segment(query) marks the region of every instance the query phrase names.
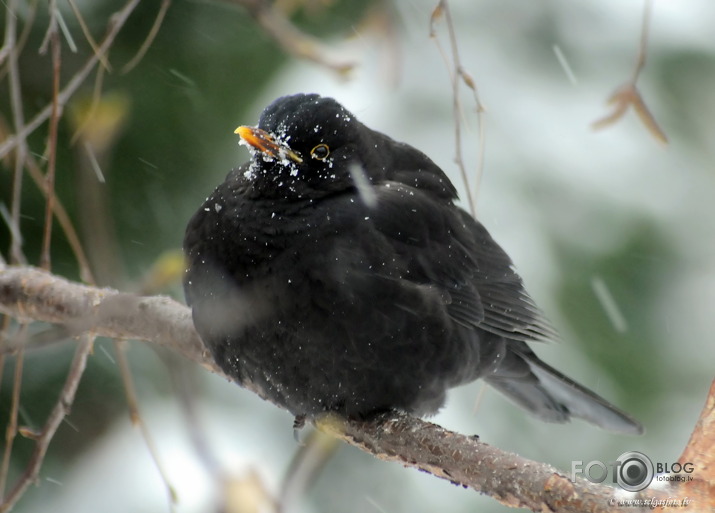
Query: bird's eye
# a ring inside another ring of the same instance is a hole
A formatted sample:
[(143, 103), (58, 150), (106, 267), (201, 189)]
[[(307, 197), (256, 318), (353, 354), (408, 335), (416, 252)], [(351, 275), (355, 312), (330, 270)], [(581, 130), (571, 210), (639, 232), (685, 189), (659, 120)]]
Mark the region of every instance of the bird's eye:
[(312, 149), (310, 153), (312, 157), (319, 160), (325, 160), (328, 156), (330, 152), (328, 145), (322, 143), (317, 145)]

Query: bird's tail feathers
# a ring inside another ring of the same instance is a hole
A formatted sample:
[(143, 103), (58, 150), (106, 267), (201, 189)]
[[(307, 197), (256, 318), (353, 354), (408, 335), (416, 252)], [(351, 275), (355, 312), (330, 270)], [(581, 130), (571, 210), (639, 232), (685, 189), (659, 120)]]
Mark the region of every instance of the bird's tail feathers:
[(642, 434), (645, 430), (639, 422), (601, 397), (582, 386), (545, 363), (529, 350), (523, 353), (519, 351), (509, 354), (513, 358), (519, 358), (528, 364), (530, 371), (528, 375), (516, 376), (503, 374), (498, 371), (493, 375), (486, 378), (487, 382), (519, 405), (545, 421), (558, 423), (567, 422), (572, 417), (580, 418), (607, 430), (624, 434)]

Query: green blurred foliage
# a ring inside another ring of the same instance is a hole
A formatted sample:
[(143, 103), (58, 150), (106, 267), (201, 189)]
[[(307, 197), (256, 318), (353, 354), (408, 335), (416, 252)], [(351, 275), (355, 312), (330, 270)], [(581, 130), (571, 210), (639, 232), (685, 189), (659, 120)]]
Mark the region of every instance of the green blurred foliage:
[[(654, 324), (649, 320), (658, 309), (663, 285), (673, 278), (672, 274), (677, 265), (677, 256), (663, 232), (648, 219), (631, 219), (621, 244), (601, 253), (586, 251), (574, 245), (571, 241), (554, 233), (552, 238), (559, 270), (556, 293), (560, 308), (571, 332), (577, 335), (573, 341), (589, 361), (607, 375), (608, 379), (625, 391), (638, 390), (639, 404), (623, 406), (637, 416), (638, 411), (647, 412), (663, 393), (665, 387), (672, 386), (666, 381), (654, 382), (650, 379), (654, 369), (661, 366), (665, 357), (659, 349), (666, 345), (668, 334), (652, 331)], [(594, 280), (600, 280), (605, 286), (614, 303), (627, 324), (622, 329), (608, 317), (607, 308), (594, 291)], [(603, 219), (627, 218), (626, 213), (601, 212)], [(623, 404), (624, 400), (618, 399), (615, 403)], [(623, 397), (634, 396), (624, 392)], [(619, 354), (623, 358), (612, 358)]]
[[(107, 221), (106, 231), (116, 253), (116, 275), (99, 278), (100, 283), (138, 291), (157, 279), (148, 275), (155, 261), (167, 262), (174, 275), (174, 283), (158, 278), (164, 289), (182, 301), (175, 258), (166, 258), (166, 251), (180, 248), (186, 221), (203, 199), (241, 157), (235, 145), (233, 131), (237, 125), (254, 123), (245, 114), (287, 57), (242, 8), (227, 3), (178, 1), (170, 7), (155, 40), (140, 63), (126, 74), (121, 71), (145, 41), (157, 14), (157, 2), (140, 2), (112, 46), (108, 59), (113, 69), (103, 75), (100, 109), (115, 101), (114, 111), (104, 117), (114, 134), (94, 151), (105, 182), (96, 180), (84, 143), (95, 141), (99, 127), (96, 121), (78, 138), (76, 132), (92, 102), (97, 74), (93, 73), (69, 103), (59, 126), (55, 190), (80, 233), (83, 221), (98, 216)], [(76, 458), (119, 414), (127, 414), (126, 401), (110, 341), (99, 341), (82, 380), (72, 412), (51, 443), (46, 469), (67, 458)], [(64, 382), (75, 344), (66, 340), (25, 355), (21, 394), (21, 425), (40, 430)], [(52, 99), (52, 69), (50, 56), (38, 53), (48, 22), (46, 8), (41, 4), (19, 62), (25, 120), (29, 120)], [(329, 3), (317, 9), (295, 12), (295, 22), (316, 37), (343, 34), (370, 6), (371, 2), (348, 0)], [(38, 264), (43, 231), (45, 200), (27, 174), (23, 177), (21, 226), (23, 250), (30, 264)], [(143, 397), (169, 392), (166, 373), (158, 358), (146, 358), (148, 350), (133, 349), (128, 353)], [(74, 54), (62, 40), (62, 84), (66, 83), (87, 60), (92, 52), (68, 5), (59, 5), (79, 51)], [(57, 222), (53, 228), (52, 271), (75, 280), (79, 278), (78, 264)], [(101, 41), (109, 18), (122, 4), (108, 0), (79, 5), (95, 40)], [(5, 362), (0, 385), (0, 425), (6, 426), (13, 387), (14, 359)], [(9, 209), (12, 201), (13, 161), (8, 158), (0, 161), (0, 201)], [(14, 132), (7, 79), (0, 80), (0, 133)], [(13, 468), (10, 481), (23, 469), (35, 445), (19, 436), (13, 448)], [(28, 137), (29, 146), (45, 169), (47, 123)], [(0, 247), (4, 258), (11, 239), (6, 224), (0, 221)], [(84, 234), (83, 245), (90, 254), (95, 237)], [(215, 155), (218, 147), (231, 148), (232, 153), (224, 157)], [(0, 27), (5, 25), (6, 8), (0, 9)], [(23, 24), (27, 13), (24, 5), (18, 14)], [(90, 202), (88, 194), (96, 194), (100, 204)], [(143, 381), (141, 376), (152, 376), (152, 382)], [(16, 510), (23, 511), (22, 501)]]

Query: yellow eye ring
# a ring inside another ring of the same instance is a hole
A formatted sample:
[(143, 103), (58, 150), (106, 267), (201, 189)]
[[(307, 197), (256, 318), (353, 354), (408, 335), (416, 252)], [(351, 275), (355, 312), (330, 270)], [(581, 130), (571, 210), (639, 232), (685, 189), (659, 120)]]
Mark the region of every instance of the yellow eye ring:
[(322, 143), (317, 145), (310, 151), (311, 157), (323, 161), (329, 156), (330, 152), (328, 145)]

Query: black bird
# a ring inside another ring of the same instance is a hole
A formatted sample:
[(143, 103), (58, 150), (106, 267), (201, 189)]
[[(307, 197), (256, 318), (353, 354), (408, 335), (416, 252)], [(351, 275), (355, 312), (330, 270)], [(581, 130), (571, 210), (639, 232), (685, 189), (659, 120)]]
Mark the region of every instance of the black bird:
[(457, 191), (442, 170), (422, 152), (363, 125), (335, 100), (310, 93), (277, 98), (260, 116), (258, 127), (241, 126), (235, 131), (251, 152), (251, 161), (230, 172), (189, 221), (183, 245), (188, 261), (184, 284), (197, 331), (219, 365), (229, 375), (303, 419), (331, 410), (356, 419), (393, 409), (421, 415), (434, 413), (444, 404), (446, 389), (481, 378), (544, 421), (564, 422), (575, 416), (612, 431), (635, 434), (644, 431), (637, 421), (540, 360), (526, 343), (551, 338), (555, 334), (525, 290), (508, 256), (480, 223), (454, 204)]

